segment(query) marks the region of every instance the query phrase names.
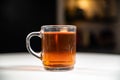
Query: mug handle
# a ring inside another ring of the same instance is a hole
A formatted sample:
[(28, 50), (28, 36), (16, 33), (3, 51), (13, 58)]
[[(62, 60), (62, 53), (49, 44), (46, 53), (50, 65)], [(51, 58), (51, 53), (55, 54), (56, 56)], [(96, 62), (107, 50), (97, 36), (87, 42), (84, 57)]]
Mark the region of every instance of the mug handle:
[(26, 40), (26, 47), (29, 53), (30, 53), (36, 57), (40, 59), (42, 59), (42, 53), (41, 52), (37, 52), (33, 51), (33, 49), (31, 47), (30, 43), (30, 39), (35, 36), (42, 38), (42, 34), (40, 30), (39, 32), (32, 32), (27, 35)]

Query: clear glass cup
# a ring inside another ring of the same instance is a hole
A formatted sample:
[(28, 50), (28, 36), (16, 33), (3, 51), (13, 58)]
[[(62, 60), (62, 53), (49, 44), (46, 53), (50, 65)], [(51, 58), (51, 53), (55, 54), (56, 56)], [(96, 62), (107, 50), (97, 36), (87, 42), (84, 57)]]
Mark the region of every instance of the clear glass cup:
[[(42, 26), (40, 31), (36, 32), (33, 32), (29, 33), (27, 37), (26, 38), (26, 46), (29, 53), (30, 53), (41, 60), (43, 64), (45, 69), (48, 70), (70, 70), (74, 68), (76, 52), (76, 26), (72, 25), (44, 25), (46, 26)], [(34, 51), (33, 51), (30, 45), (30, 39), (34, 36), (36, 36), (41, 38), (42, 40), (42, 51), (38, 53)]]

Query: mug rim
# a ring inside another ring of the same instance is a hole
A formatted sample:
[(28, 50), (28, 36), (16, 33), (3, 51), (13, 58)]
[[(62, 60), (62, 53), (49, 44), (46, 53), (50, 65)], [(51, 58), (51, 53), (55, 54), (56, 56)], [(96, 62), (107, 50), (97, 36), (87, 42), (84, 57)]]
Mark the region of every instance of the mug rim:
[(76, 30), (76, 26), (74, 25), (44, 25), (40, 27), (43, 28), (49, 28), (47, 27), (52, 28), (56, 28), (54, 27), (59, 28), (65, 28), (63, 27), (68, 28), (75, 28)]

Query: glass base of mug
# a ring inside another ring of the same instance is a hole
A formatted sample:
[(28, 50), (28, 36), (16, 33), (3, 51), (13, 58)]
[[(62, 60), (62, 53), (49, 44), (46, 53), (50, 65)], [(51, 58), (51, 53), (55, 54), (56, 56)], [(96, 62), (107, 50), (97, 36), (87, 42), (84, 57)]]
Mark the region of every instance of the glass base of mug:
[(44, 68), (45, 70), (54, 71), (65, 71), (72, 70), (74, 67), (73, 66), (69, 67), (51, 67), (45, 66)]

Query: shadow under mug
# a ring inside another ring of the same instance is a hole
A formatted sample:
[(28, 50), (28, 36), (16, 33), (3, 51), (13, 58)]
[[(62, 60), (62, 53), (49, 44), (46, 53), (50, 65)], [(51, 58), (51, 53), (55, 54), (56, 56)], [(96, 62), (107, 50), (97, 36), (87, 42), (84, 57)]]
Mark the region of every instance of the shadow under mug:
[[(38, 32), (33, 32), (29, 33), (27, 37), (26, 38), (26, 46), (29, 53), (30, 53), (41, 60), (43, 64), (45, 69), (48, 70), (70, 70), (74, 68), (76, 52), (76, 26), (72, 25), (44, 25), (46, 26), (42, 26), (40, 31)], [(32, 49), (30, 45), (30, 39), (34, 36), (36, 36), (41, 38), (42, 40), (42, 51), (38, 53), (33, 50)]]

